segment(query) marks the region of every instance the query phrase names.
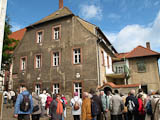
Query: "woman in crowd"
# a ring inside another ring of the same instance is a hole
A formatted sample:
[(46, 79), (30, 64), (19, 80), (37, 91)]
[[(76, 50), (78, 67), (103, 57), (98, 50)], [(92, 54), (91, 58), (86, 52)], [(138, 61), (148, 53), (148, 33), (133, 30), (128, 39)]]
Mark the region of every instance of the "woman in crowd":
[(34, 92), (32, 93), (33, 107), (32, 116), (32, 120), (40, 120), (41, 110), (41, 106), (42, 106), (41, 102), (41, 98)]
[(145, 115), (144, 106), (142, 98), (142, 96), (144, 95), (140, 94), (138, 96), (138, 102), (139, 106), (138, 110), (139, 114), (139, 120), (145, 120)]

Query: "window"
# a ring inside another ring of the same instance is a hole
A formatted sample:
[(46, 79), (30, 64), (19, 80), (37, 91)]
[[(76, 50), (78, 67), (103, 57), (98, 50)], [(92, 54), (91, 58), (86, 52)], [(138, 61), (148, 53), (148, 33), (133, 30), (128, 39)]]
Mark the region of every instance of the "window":
[(41, 66), (41, 55), (36, 55), (36, 62), (35, 60), (36, 64), (35, 62), (35, 68), (40, 68)]
[(81, 99), (82, 97), (82, 83), (74, 83), (74, 92), (78, 92), (78, 95)]
[(58, 94), (60, 92), (59, 89), (59, 84), (57, 83), (58, 84), (53, 84), (53, 94)]
[(35, 92), (38, 96), (40, 94), (40, 90), (41, 90), (40, 84), (36, 84), (35, 87)]
[(138, 72), (146, 72), (146, 67), (144, 61), (140, 61), (138, 62), (137, 63), (137, 68)]
[(37, 34), (37, 41), (35, 42), (40, 43), (42, 42), (43, 35), (43, 31), (38, 31)]
[(74, 49), (73, 52), (73, 63), (76, 64), (80, 64), (81, 62), (81, 51), (79, 47), (78, 49)]
[(60, 39), (60, 26), (56, 27), (53, 27), (53, 39), (56, 40)]
[(21, 64), (20, 68), (21, 66), (21, 70), (25, 70), (26, 68), (26, 57), (22, 57), (21, 60), (20, 66)]
[(103, 51), (101, 51), (102, 57), (102, 65), (106, 65), (104, 63), (104, 55)]
[(107, 56), (107, 64), (108, 70), (110, 67), (109, 60), (109, 56)]
[(118, 73), (124, 73), (124, 67), (122, 66), (116, 66), (116, 73), (120, 74)]
[(54, 54), (53, 52), (53, 66), (59, 66), (59, 52), (55, 52)]

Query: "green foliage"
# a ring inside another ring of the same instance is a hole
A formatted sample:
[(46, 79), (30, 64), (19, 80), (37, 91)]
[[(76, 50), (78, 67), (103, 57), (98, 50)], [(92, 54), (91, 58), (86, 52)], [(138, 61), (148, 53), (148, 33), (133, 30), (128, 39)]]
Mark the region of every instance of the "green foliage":
[[(11, 61), (12, 56), (9, 52), (9, 51), (13, 51), (17, 45), (18, 44), (18, 40), (16, 40), (9, 38), (9, 36), (12, 32), (11, 29), (11, 25), (9, 24), (9, 20), (7, 17), (5, 23), (4, 35), (3, 46), (2, 61), (2, 69), (9, 69), (9, 68)], [(12, 45), (14, 42), (15, 45), (14, 46)]]

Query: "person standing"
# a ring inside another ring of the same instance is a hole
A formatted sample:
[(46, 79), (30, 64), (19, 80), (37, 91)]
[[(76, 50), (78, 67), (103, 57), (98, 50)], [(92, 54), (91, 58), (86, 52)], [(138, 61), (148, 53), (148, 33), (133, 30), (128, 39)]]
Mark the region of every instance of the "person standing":
[(80, 120), (81, 110), (82, 101), (80, 97), (78, 96), (78, 92), (76, 92), (75, 91), (74, 96), (71, 100), (70, 104), (72, 108), (72, 112), (71, 110), (72, 113), (71, 113), (73, 116), (74, 120)]
[(57, 109), (57, 100), (56, 102), (57, 97), (56, 94), (53, 94), (53, 98), (52, 96), (53, 99), (49, 107), (49, 116), (51, 119), (52, 120), (57, 120), (58, 119), (56, 111)]
[(120, 97), (119, 92), (120, 91), (116, 90), (114, 91), (115, 95), (114, 94), (110, 100), (110, 106), (111, 116), (111, 120), (123, 120), (122, 117), (122, 111), (124, 110), (124, 106), (123, 99)]
[(3, 92), (4, 104), (7, 104), (8, 92), (6, 91)]
[(141, 120), (145, 120), (145, 115), (144, 106), (142, 98), (142, 96), (144, 95), (140, 94), (138, 96), (138, 100), (139, 108), (138, 106), (139, 118)]
[(84, 92), (82, 98), (83, 96), (82, 109), (82, 120), (92, 120), (91, 109), (91, 99), (87, 97), (89, 96), (87, 92)]
[(52, 96), (51, 98), (50, 94), (47, 94), (46, 107), (45, 107), (47, 111), (47, 115), (49, 115), (49, 107), (52, 101)]
[(104, 92), (105, 91), (100, 91), (100, 93), (102, 104), (103, 112), (105, 120), (107, 120), (108, 116), (109, 106), (108, 100), (109, 102), (109, 98), (107, 98), (107, 97)]
[(41, 117), (43, 117), (45, 116), (45, 109), (47, 97), (46, 92), (46, 90), (43, 90), (43, 93), (38, 96), (41, 98), (42, 107), (41, 110), (42, 108)]
[(101, 120), (102, 118), (101, 111), (102, 113), (102, 102), (100, 96), (99, 97), (96, 93), (96, 90), (93, 88), (90, 89), (90, 94), (92, 95), (91, 100), (93, 103), (94, 101), (97, 107), (97, 115), (96, 116), (92, 116), (94, 120)]
[(65, 96), (63, 94), (61, 98), (63, 106), (63, 109), (64, 113), (63, 111), (64, 115), (63, 113), (64, 119), (68, 116), (65, 115), (67, 115), (66, 106), (68, 104)]
[(62, 120), (63, 116), (62, 117), (63, 113), (63, 105), (61, 99), (61, 95), (59, 94), (57, 94), (57, 100), (56, 98), (57, 104), (57, 108), (56, 112), (58, 119), (56, 120)]
[(33, 107), (34, 105), (33, 109), (32, 113), (33, 111), (32, 116), (32, 120), (40, 120), (41, 108), (42, 104), (41, 103), (41, 99), (34, 91), (32, 94), (33, 104), (34, 104)]
[(139, 104), (138, 106), (138, 100), (135, 96), (135, 90), (131, 90), (127, 98), (126, 99), (125, 106), (127, 106), (128, 110), (127, 114), (128, 118), (128, 120), (138, 120), (138, 108)]
[(32, 113), (33, 107), (33, 103), (32, 96), (27, 89), (26, 86), (22, 86), (22, 91), (18, 96), (16, 100), (16, 102), (14, 112), (14, 117), (18, 119), (19, 120), (30, 120), (30, 114)]
[(157, 94), (153, 95), (153, 98), (151, 98), (151, 102), (153, 114), (153, 120), (160, 120), (160, 89), (155, 93)]

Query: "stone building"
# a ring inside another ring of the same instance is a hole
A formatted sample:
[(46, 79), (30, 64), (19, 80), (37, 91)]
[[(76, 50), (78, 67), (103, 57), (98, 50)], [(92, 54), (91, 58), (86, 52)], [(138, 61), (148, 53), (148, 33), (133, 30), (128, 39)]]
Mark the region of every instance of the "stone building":
[[(159, 68), (158, 64), (158, 60), (160, 56), (160, 53), (151, 50), (149, 41), (146, 44), (146, 48), (142, 46), (138, 46), (131, 51), (127, 53), (119, 53), (115, 56), (117, 56), (117, 58), (113, 60), (113, 69), (114, 73), (105, 76), (112, 79), (108, 79), (108, 82), (111, 82), (117, 85), (126, 85), (126, 86), (122, 86), (122, 88), (128, 86), (128, 84), (134, 84), (133, 87), (135, 84), (140, 87), (147, 93), (149, 89), (156, 90), (160, 88)], [(131, 85), (130, 87), (132, 87)]]
[(127, 93), (129, 89), (137, 89), (141, 87), (146, 92), (150, 89), (158, 89), (160, 85), (158, 62), (160, 55), (159, 53), (151, 50), (148, 42), (146, 48), (139, 46), (127, 53), (118, 53), (103, 33), (100, 28), (74, 15), (67, 7), (63, 7), (63, 0), (60, 0), (59, 9), (55, 12), (35, 23), (19, 31), (13, 33), (12, 35), (13, 39), (19, 36), (21, 40), (13, 54), (12, 74), (10, 79), (10, 83), (12, 83), (14, 89), (19, 88), (25, 84), (28, 86), (29, 90), (34, 91), (39, 94), (44, 88), (53, 93), (62, 93), (69, 97), (71, 97), (74, 91), (78, 92), (80, 97), (83, 91), (89, 91), (90, 88), (96, 88), (108, 90), (115, 89), (119, 89), (122, 91)]
[(89, 91), (90, 88), (96, 88), (106, 82), (107, 82), (106, 73), (112, 73), (112, 59), (115, 55), (116, 51), (100, 29), (96, 26), (74, 15), (68, 8), (64, 7), (60, 0), (60, 6), (59, 10), (46, 17), (39, 21), (27, 27), (24, 35), (18, 46), (16, 48), (13, 54), (13, 83), (14, 89), (16, 89), (24, 85), (24, 84), (28, 86), (29, 90), (34, 91), (38, 94), (45, 88), (53, 93), (62, 93), (69, 97), (72, 96), (73, 92), (76, 91), (78, 92), (80, 97), (83, 91)]

